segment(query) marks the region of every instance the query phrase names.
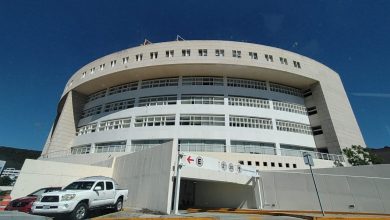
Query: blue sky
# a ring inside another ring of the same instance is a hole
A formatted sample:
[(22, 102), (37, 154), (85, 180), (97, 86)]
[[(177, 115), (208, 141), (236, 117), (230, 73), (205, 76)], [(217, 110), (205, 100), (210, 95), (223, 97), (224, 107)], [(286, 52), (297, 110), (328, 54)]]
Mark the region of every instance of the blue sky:
[(202, 1), (198, 0), (156, 1), (87, 1), (41, 1), (2, 0), (0, 6), (0, 145), (41, 150), (56, 114), (56, 109), (60, 96), (69, 77), (82, 66), (95, 59), (113, 52), (139, 45), (146, 38), (154, 42), (173, 40), (177, 34), (187, 39), (214, 39), (250, 42), (272, 46), (296, 52), (316, 60), (330, 67), (340, 74), (349, 98), (367, 145), (371, 147), (381, 147), (390, 144), (390, 14), (390, 0), (362, 1), (335, 0), (317, 1), (308, 0), (262, 1)]

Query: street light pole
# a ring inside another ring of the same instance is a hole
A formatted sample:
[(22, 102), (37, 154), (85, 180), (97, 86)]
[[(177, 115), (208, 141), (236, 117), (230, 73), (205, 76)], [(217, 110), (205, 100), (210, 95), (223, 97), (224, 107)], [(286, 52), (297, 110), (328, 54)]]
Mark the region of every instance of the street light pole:
[(325, 216), (325, 215), (320, 198), (316, 183), (312, 168), (312, 167), (314, 164), (312, 157), (309, 153), (306, 153), (303, 155), (305, 164), (309, 165), (310, 170), (314, 185), (316, 192), (320, 207), (322, 215)]

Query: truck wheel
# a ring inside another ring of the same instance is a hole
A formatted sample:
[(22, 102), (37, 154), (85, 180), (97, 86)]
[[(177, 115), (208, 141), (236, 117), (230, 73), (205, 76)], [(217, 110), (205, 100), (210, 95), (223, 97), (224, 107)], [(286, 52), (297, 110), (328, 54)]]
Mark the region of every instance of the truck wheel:
[(116, 212), (118, 212), (122, 210), (123, 206), (123, 200), (124, 199), (120, 198), (116, 201), (115, 206), (114, 208)]
[(87, 205), (84, 203), (79, 203), (72, 212), (71, 215), (71, 219), (74, 220), (81, 220), (86, 218), (88, 209)]

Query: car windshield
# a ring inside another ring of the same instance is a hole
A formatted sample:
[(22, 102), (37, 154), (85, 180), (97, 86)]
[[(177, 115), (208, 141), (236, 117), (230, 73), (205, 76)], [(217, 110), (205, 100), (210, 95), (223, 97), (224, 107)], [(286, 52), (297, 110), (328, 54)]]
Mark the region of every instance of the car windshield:
[(95, 182), (93, 181), (76, 181), (78, 182), (74, 182), (69, 185), (68, 186), (63, 189), (65, 190), (87, 190), (91, 189)]
[(59, 187), (55, 187), (53, 188), (46, 188), (40, 189), (28, 195), (29, 196), (38, 196), (44, 193), (55, 191), (61, 190), (61, 188)]

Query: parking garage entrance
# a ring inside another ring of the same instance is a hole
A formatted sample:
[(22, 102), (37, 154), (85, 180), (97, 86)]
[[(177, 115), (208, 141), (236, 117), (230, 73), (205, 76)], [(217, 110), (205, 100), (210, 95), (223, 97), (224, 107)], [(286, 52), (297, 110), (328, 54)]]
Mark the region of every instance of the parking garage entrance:
[(244, 208), (257, 209), (258, 207), (256, 197), (257, 193), (255, 184), (247, 184), (247, 185), (225, 182), (182, 178), (180, 186), (179, 203), (179, 209), (198, 208)]

